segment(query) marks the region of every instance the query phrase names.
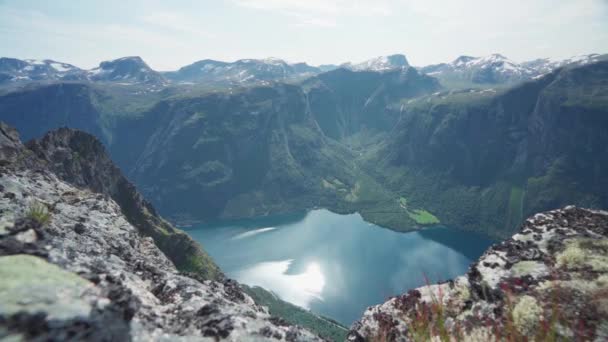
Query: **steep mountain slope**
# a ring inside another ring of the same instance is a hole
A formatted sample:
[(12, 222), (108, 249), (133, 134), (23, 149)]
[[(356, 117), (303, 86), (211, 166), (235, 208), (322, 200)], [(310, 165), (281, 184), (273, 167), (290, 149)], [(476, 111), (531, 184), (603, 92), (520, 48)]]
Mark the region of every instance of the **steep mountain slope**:
[[(338, 211), (350, 212), (391, 197), (390, 193), (354, 165), (355, 154), (331, 138), (341, 139), (362, 130), (389, 131), (399, 117), (393, 113), (384, 118), (385, 108), (389, 103), (437, 90), (437, 81), (410, 69), (381, 73), (352, 71), (340, 69), (307, 81), (302, 86), (276, 84), (271, 86), (249, 88), (189, 98), (178, 98), (165, 101), (129, 124), (123, 134), (116, 134), (115, 146), (134, 148), (129, 138), (134, 134), (148, 137), (139, 142), (141, 149), (130, 158), (118, 157), (123, 151), (115, 153), (119, 160), (130, 160), (129, 175), (149, 198), (167, 215), (181, 222), (222, 217), (246, 217), (323, 206)], [(395, 216), (389, 226), (411, 226), (411, 221), (404, 212)], [(396, 201), (389, 206), (399, 206)], [(378, 223), (378, 217), (371, 219)]]
[[(59, 158), (62, 165), (53, 165), (63, 176), (87, 186), (96, 187), (116, 196), (115, 189), (123, 194), (123, 206), (101, 193), (97, 193), (65, 183), (47, 169), (48, 161), (42, 160), (20, 143), (17, 133), (0, 122), (0, 213), (0, 275), (3, 280), (0, 290), (0, 339), (53, 340), (185, 340), (222, 339), (235, 341), (273, 338), (290, 341), (310, 341), (321, 340), (309, 332), (269, 316), (265, 308), (259, 307), (232, 281), (219, 282), (205, 279), (198, 273), (192, 278), (180, 273), (172, 263), (145, 234), (159, 228), (159, 219), (132, 189), (120, 189), (125, 185), (113, 178), (115, 171), (106, 161), (100, 147), (81, 133), (65, 130), (54, 133), (35, 145), (38, 155)], [(83, 144), (78, 151), (84, 153), (82, 162), (70, 160), (70, 143)], [(86, 162), (93, 162), (93, 166), (109, 166), (111, 171), (106, 177), (94, 173), (102, 170), (85, 166)], [(135, 226), (130, 222), (141, 209), (146, 217)], [(167, 240), (181, 240), (167, 224)], [(137, 202), (125, 205), (131, 199)]]
[[(309, 111), (305, 95), (298, 86), (277, 85), (272, 87), (261, 87), (246, 89), (231, 95), (220, 93), (196, 98), (171, 100), (163, 102), (132, 125), (141, 129), (153, 127), (129, 173), (131, 177), (162, 211), (182, 220), (209, 217), (237, 217), (261, 215), (270, 212), (293, 210), (320, 205), (325, 201), (336, 199), (322, 185), (322, 178), (331, 176), (341, 180), (347, 188), (354, 185), (354, 172), (348, 168), (348, 157), (350, 153), (324, 137)], [(115, 146), (125, 146), (118, 139)]]
[(348, 341), (429, 341), (434, 340), (491, 341), (497, 340), (520, 341), (532, 340), (539, 341), (603, 341), (608, 339), (608, 304), (606, 300), (608, 285), (608, 212), (567, 207), (559, 210), (536, 214), (525, 222), (518, 234), (507, 240), (488, 249), (476, 263), (472, 264), (467, 274), (452, 280), (416, 289), (367, 310), (361, 320), (352, 326)]
[(389, 70), (382, 73), (374, 72), (355, 72), (342, 68), (319, 75), (304, 82), (311, 111), (316, 120), (326, 136), (339, 140), (362, 131), (369, 130), (382, 132), (391, 130), (394, 126), (398, 119), (398, 115), (390, 111), (386, 111), (386, 107), (405, 99), (431, 93), (439, 89), (439, 83), (434, 79), (419, 73), (413, 68)]
[(40, 137), (48, 131), (60, 127), (69, 127), (86, 131), (91, 133), (98, 137), (103, 137), (103, 130), (101, 126), (101, 116), (99, 111), (94, 105), (92, 98), (92, 88), (86, 84), (72, 83), (58, 83), (60, 84), (43, 85), (12, 92), (1, 96), (0, 107), (0, 119), (19, 129), (20, 134), (27, 139)]
[(379, 165), (389, 188), (399, 191), (411, 201), (438, 213), (443, 222), (505, 234), (512, 230), (526, 215), (572, 203), (580, 205), (603, 208), (608, 206), (608, 179), (602, 176), (608, 165), (608, 133), (607, 97), (608, 61), (577, 68), (563, 69), (536, 80), (497, 94), (491, 91), (466, 91), (441, 93), (407, 102), (401, 109), (402, 115), (391, 135), (377, 150), (370, 154), (370, 167)]

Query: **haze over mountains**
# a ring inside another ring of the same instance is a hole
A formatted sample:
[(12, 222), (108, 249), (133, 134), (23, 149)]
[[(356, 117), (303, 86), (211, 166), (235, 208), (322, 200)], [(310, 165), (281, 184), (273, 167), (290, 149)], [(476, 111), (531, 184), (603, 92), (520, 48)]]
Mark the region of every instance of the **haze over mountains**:
[[(312, 76), (339, 68), (349, 69), (355, 71), (371, 71), (382, 72), (411, 67), (404, 55), (398, 55), (382, 56), (358, 63), (344, 63), (340, 65), (325, 65), (317, 67), (302, 63), (291, 64), (283, 60), (275, 58), (257, 59), (243, 59), (232, 62), (225, 62), (213, 60), (201, 60), (174, 71), (162, 72), (151, 69), (140, 57), (125, 57), (110, 61), (101, 62), (98, 67), (88, 70), (81, 69), (72, 65), (51, 60), (23, 60), (12, 58), (0, 58), (0, 85), (8, 85), (21, 84), (34, 81), (74, 81), (111, 82), (124, 85), (131, 84), (147, 85), (154, 89), (171, 84), (178, 85), (240, 85), (263, 84), (276, 81), (299, 81)], [(608, 59), (608, 55), (593, 54), (577, 56), (562, 60), (543, 58), (521, 63), (515, 62), (499, 54), (481, 57), (461, 56), (451, 62), (425, 66), (416, 68), (422, 72), (439, 79), (448, 85), (483, 85), (512, 84), (538, 77), (560, 67), (568, 65), (582, 65)]]

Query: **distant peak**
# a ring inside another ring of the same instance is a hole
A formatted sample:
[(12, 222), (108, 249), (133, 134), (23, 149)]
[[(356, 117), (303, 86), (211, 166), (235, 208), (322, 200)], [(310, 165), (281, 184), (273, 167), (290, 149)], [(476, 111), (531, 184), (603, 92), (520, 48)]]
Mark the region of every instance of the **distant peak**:
[(283, 62), (285, 61), (279, 58), (273, 57), (269, 57), (264, 59), (263, 60), (263, 61), (268, 62)]
[(128, 56), (120, 58), (119, 58), (113, 61), (131, 61), (142, 62), (143, 64), (143, 59), (139, 56)]
[(237, 62), (244, 63), (258, 63), (274, 65), (278, 65), (287, 64), (283, 59), (272, 57), (266, 57), (268, 58), (258, 59), (242, 59), (237, 61)]
[(391, 55), (381, 56), (370, 59), (358, 64), (346, 63), (341, 66), (355, 70), (383, 71), (396, 69), (400, 69), (405, 68), (410, 66), (406, 58), (403, 54), (395, 54)]
[(388, 61), (392, 64), (396, 65), (407, 66), (409, 65), (408, 61), (405, 55), (401, 54), (394, 54), (386, 57)]
[(470, 56), (466, 55), (461, 55), (452, 62), (455, 64), (466, 63), (477, 58), (477, 57)]
[(124, 57), (123, 57), (112, 60), (104, 61), (100, 63), (100, 67), (108, 66), (110, 65), (123, 64), (127, 63), (139, 65), (148, 67), (147, 66), (147, 65), (140, 56), (128, 56)]
[(499, 53), (495, 53), (490, 55), (490, 57), (496, 58), (499, 59), (509, 59), (503, 55)]

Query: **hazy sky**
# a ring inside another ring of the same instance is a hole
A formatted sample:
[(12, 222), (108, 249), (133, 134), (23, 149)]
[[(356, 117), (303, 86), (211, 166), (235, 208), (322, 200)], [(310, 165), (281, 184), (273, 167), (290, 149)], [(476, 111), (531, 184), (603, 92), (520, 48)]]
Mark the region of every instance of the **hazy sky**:
[(460, 55), (484, 55), (497, 52), (519, 61), (542, 57), (562, 58), (591, 52), (608, 53), (608, 0), (356, 0), (181, 0), (175, 1), (147, 0), (0, 0), (0, 56), (23, 58), (48, 58), (70, 63), (85, 68), (96, 66), (100, 61), (137, 54), (157, 70), (170, 70), (206, 58), (230, 61), (242, 58), (278, 57), (293, 62), (305, 61), (311, 64), (357, 62), (379, 55), (404, 53), (413, 65), (423, 65), (452, 60)]

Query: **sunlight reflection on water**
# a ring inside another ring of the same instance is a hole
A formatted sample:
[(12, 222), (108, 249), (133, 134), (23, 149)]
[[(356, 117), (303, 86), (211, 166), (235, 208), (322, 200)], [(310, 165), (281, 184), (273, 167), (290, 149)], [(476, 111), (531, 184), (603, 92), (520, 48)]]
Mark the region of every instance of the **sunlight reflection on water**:
[(309, 309), (311, 301), (316, 300), (323, 300), (321, 295), (325, 286), (325, 277), (318, 262), (312, 262), (308, 263), (303, 273), (295, 274), (286, 274), (294, 259), (258, 263), (253, 266), (240, 271), (236, 272), (235, 277), (244, 283), (255, 286), (260, 286), (264, 288), (271, 289), (281, 298), (296, 305)]

